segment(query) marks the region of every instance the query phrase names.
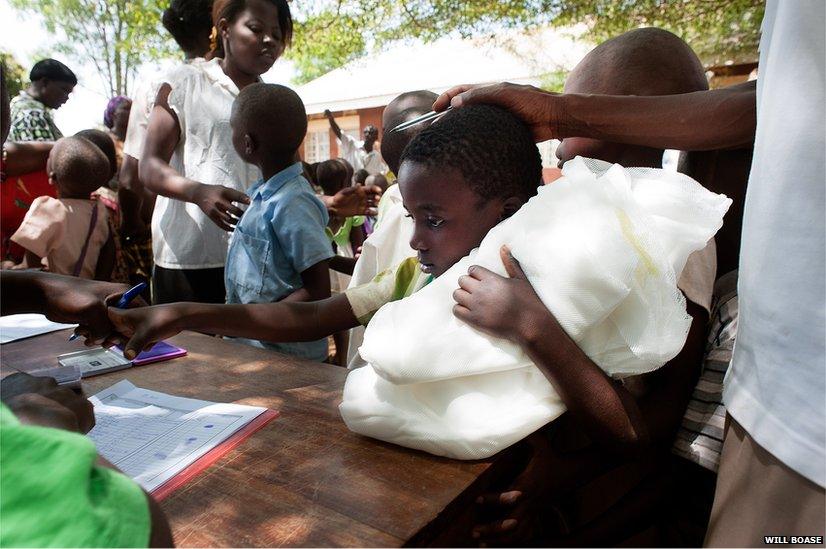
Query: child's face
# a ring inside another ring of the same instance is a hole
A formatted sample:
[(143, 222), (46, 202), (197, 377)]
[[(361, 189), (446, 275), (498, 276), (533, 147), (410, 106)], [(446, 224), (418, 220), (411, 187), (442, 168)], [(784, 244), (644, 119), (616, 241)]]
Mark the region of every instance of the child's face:
[(231, 53), (233, 62), (243, 73), (259, 75), (267, 72), (284, 51), (284, 42), (279, 25), (277, 8), (273, 3), (266, 0), (247, 0), (245, 8), (231, 24), (222, 19), (219, 23), (219, 28), (229, 41), (229, 47), (224, 50)]
[(504, 217), (505, 201), (498, 198), (485, 201), (471, 189), (457, 170), (430, 167), (414, 162), (405, 162), (401, 165), (398, 181), (406, 210), (414, 222), (414, 232), (409, 245), (418, 252), (418, 258), (422, 271), (439, 276), (481, 243), (485, 235)]

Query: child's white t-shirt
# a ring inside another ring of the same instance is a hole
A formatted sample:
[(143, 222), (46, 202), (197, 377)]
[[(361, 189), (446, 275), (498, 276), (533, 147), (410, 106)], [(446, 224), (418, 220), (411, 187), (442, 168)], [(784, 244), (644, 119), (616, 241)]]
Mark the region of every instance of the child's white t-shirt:
[[(230, 119), (232, 103), (240, 91), (220, 67), (220, 58), (206, 62), (180, 66), (167, 75), (166, 81), (172, 88), (168, 98), (169, 105), (178, 117), (181, 135), (169, 165), (186, 177), (205, 184), (222, 185), (244, 192), (261, 177), (260, 169), (243, 161), (232, 147)], [(155, 264), (166, 269), (199, 269), (224, 267), (227, 255), (229, 234), (210, 220), (196, 204), (158, 196), (152, 218), (153, 253)]]

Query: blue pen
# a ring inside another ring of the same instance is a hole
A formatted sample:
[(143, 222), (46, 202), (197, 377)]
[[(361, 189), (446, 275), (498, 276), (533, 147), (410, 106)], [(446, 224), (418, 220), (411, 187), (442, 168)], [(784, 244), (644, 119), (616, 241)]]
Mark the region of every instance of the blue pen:
[[(143, 291), (147, 286), (146, 282), (141, 282), (128, 290), (124, 293), (115, 306), (117, 308), (122, 309), (127, 307), (132, 300), (143, 292)], [(69, 339), (69, 341), (73, 341), (80, 337), (78, 334), (72, 334)]]

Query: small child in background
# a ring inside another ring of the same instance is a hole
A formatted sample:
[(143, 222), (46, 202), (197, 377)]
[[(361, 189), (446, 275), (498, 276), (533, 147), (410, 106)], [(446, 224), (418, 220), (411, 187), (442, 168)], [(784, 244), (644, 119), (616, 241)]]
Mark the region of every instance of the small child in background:
[[(307, 125), (304, 105), (297, 94), (285, 86), (257, 83), (244, 88), (234, 102), (231, 115), (232, 139), (236, 151), (243, 160), (259, 167), (264, 177), (248, 189), (250, 203), (236, 227), (230, 242), (225, 273), (226, 299), (228, 304), (270, 303), (280, 301), (313, 301), (330, 297), (328, 260), (334, 255), (325, 231), (328, 220), (327, 210), (303, 175), (304, 166), (295, 160), (297, 151), (305, 136)], [(242, 340), (249, 344), (316, 361), (324, 361), (328, 355), (327, 338), (320, 338), (313, 341), (272, 343), (256, 340)]]
[[(373, 174), (368, 176), (364, 184), (369, 187), (376, 186), (381, 189), (382, 194), (384, 194), (389, 185), (387, 178), (381, 174)], [(370, 215), (365, 219), (364, 228), (365, 236), (369, 236), (374, 230), (378, 217)]]
[[(366, 219), (362, 216), (342, 217), (332, 216), (329, 221), (325, 231), (335, 249), (337, 256), (330, 261), (330, 268), (341, 276), (336, 276), (337, 283), (332, 290), (339, 291), (346, 288), (355, 265), (354, 251), (363, 244), (364, 238), (363, 230), (359, 229), (364, 223)], [(344, 164), (335, 159), (321, 162), (316, 168), (317, 182), (326, 196), (332, 196), (348, 185), (348, 173)]]
[(40, 197), (33, 202), (23, 222), (10, 239), (26, 249), (25, 258), (18, 268), (37, 268), (44, 266), (51, 272), (91, 279), (110, 280), (115, 258), (114, 240), (108, 224), (108, 216), (105, 208), (100, 202), (90, 199), (91, 194), (106, 183), (110, 177), (110, 166), (105, 154), (90, 141), (80, 137), (67, 137), (59, 140), (52, 150), (47, 162), (47, 171), (50, 184), (56, 185), (58, 198)]
[[(87, 129), (76, 133), (75, 136), (84, 138), (90, 141), (100, 149), (106, 156), (109, 162), (111, 174), (108, 183), (92, 193), (92, 198), (101, 202), (107, 208), (109, 227), (114, 239), (115, 255), (115, 265), (110, 279), (114, 282), (129, 283), (135, 284), (142, 281), (149, 281), (145, 279), (133, 282), (129, 275), (129, 270), (122, 252), (121, 237), (120, 233), (121, 215), (118, 193), (115, 191), (118, 168), (118, 160), (115, 143), (108, 133), (95, 129)], [(143, 296), (149, 302), (149, 292), (148, 287)]]
[(355, 171), (352, 177), (352, 181), (353, 185), (365, 185), (366, 181), (369, 176), (369, 172), (363, 169), (358, 169), (360, 170)]
[[(330, 270), (331, 288), (334, 293), (342, 292), (347, 288), (356, 263), (355, 251), (362, 246), (365, 236), (362, 228), (366, 221), (364, 216), (356, 216), (346, 217), (332, 216), (329, 221), (325, 231), (333, 246), (336, 256), (330, 259)], [(352, 177), (352, 169), (347, 170), (349, 163), (342, 159), (331, 159), (317, 164), (316, 171), (317, 182), (326, 196), (332, 196), (349, 185)], [(336, 351), (332, 361), (341, 366), (346, 365), (346, 360), (348, 344), (348, 333), (344, 331), (333, 334)]]

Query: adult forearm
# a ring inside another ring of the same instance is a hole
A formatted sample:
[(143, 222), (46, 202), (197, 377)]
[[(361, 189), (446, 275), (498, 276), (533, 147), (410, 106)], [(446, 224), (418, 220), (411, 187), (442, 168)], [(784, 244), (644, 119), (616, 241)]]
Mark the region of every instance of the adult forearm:
[(45, 169), (48, 157), (54, 144), (53, 142), (25, 142), (21, 143), (9, 142), (4, 145), (6, 153), (5, 164), (5, 170), (8, 177), (22, 175), (38, 171)]
[(756, 87), (753, 81), (745, 84), (722, 89), (667, 96), (609, 96), (566, 94), (558, 96), (549, 96), (548, 100), (561, 102), (555, 112), (560, 112), (558, 134), (562, 137), (583, 137), (635, 145), (683, 150), (711, 150), (736, 148), (753, 143), (756, 126)]
[(159, 195), (187, 202), (194, 202), (196, 193), (201, 184), (185, 177), (180, 174), (165, 161), (157, 156), (147, 156), (139, 164), (139, 178), (146, 188)]
[(45, 296), (43, 280), (52, 276), (46, 273), (31, 271), (21, 271), (3, 270), (0, 285), (0, 302), (2, 306), (2, 315), (26, 313), (43, 313), (45, 306)]

